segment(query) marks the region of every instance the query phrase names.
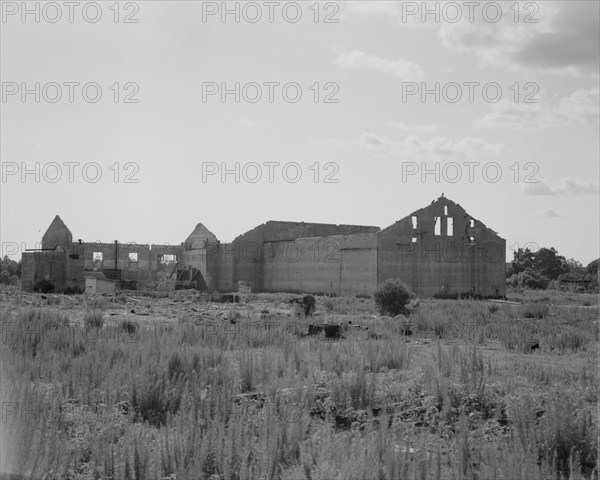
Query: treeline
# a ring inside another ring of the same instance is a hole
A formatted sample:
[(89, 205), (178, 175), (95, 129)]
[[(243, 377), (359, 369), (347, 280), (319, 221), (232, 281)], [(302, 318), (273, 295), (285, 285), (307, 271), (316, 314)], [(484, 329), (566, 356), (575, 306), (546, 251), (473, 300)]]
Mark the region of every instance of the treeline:
[(21, 261), (17, 261), (11, 260), (8, 256), (4, 256), (4, 257), (0, 262), (0, 284), (16, 284), (21, 275)]
[(586, 266), (574, 259), (567, 259), (559, 254), (555, 248), (541, 248), (536, 251), (520, 248), (513, 252), (513, 261), (507, 264), (506, 273), (506, 286), (537, 289), (558, 289), (568, 282), (579, 282), (578, 290), (583, 291), (587, 290), (598, 291), (598, 258)]

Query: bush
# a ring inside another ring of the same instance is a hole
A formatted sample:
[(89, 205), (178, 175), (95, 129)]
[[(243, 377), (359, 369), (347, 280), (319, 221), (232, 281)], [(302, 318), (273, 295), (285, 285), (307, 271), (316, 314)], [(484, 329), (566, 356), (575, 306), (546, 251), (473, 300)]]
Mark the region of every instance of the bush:
[(546, 289), (550, 282), (549, 278), (532, 269), (527, 269), (519, 274), (519, 286), (526, 288), (535, 289)]
[(68, 287), (64, 290), (64, 294), (67, 295), (83, 294), (83, 290), (77, 286), (73, 287)]
[(507, 278), (506, 281), (506, 286), (515, 288), (518, 287), (519, 283), (519, 275), (517, 274), (513, 274), (513, 275)]
[(0, 284), (10, 285), (10, 273), (6, 270), (2, 270), (4, 271), (0, 272)]
[(55, 291), (55, 287), (53, 283), (48, 280), (43, 279), (45, 280), (41, 280), (35, 284), (33, 288), (34, 292), (45, 293), (51, 293)]
[(404, 313), (407, 305), (411, 298), (411, 293), (407, 285), (403, 283), (400, 279), (389, 279), (379, 285), (378, 285), (374, 293), (374, 300), (379, 312), (383, 315), (395, 316), (401, 313)]

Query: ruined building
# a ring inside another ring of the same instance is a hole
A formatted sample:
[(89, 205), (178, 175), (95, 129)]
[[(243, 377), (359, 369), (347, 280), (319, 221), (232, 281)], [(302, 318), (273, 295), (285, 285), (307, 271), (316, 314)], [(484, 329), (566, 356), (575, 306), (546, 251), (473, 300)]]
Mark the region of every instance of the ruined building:
[(429, 205), (414, 212), (384, 229), (372, 226), (366, 226), (270, 221), (239, 236), (230, 243), (222, 243), (200, 223), (181, 245), (152, 245), (74, 242), (70, 231), (57, 215), (42, 239), (41, 249), (25, 252), (22, 261), (22, 289), (32, 291), (36, 283), (43, 279), (51, 281), (58, 291), (76, 287), (84, 291), (86, 276), (102, 274), (125, 288), (142, 288), (158, 281), (174, 286), (181, 285), (209, 291), (237, 291), (239, 282), (247, 282), (255, 292), (289, 291), (344, 296), (370, 296), (378, 284), (390, 278), (400, 278), (420, 296), (426, 297), (442, 293), (465, 293), (497, 297), (505, 295), (505, 267), (506, 241), (480, 221), (471, 217), (461, 206), (442, 196)]

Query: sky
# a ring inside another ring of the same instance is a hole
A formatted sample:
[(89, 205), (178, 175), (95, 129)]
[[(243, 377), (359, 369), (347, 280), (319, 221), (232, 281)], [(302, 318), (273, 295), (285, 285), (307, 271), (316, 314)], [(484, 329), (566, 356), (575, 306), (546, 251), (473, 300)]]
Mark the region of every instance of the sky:
[(475, 2), (342, 1), (338, 2), (215, 2), (154, 0), (131, 2), (2, 2), (0, 62), (2, 89), (0, 124), (2, 253), (18, 259), (24, 248), (34, 248), (57, 213), (78, 240), (181, 244), (200, 221), (224, 243), (268, 220), (280, 220), (380, 226), (384, 228), (444, 194), (507, 240), (507, 259), (517, 247), (555, 247), (561, 255), (587, 263), (599, 257), (599, 1)]

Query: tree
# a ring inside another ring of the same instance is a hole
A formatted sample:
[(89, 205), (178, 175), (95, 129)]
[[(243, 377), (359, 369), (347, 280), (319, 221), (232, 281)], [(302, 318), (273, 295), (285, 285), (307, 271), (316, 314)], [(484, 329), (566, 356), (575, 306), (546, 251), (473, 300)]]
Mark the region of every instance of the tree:
[(21, 270), (21, 263), (13, 260), (6, 254), (0, 262), (0, 271), (7, 271), (11, 277), (13, 275), (18, 275), (20, 278)]
[(511, 262), (511, 266), (510, 275), (518, 274), (524, 271), (528, 268), (533, 268), (534, 264), (535, 253), (531, 250), (527, 248), (526, 249), (520, 248), (513, 252), (513, 261)]
[(566, 260), (566, 266), (568, 267), (568, 271), (560, 275), (559, 278), (560, 281), (575, 280), (584, 280), (588, 274), (587, 270), (580, 262), (576, 260), (571, 258), (571, 259)]
[(518, 283), (520, 287), (534, 289), (546, 289), (550, 283), (550, 279), (542, 274), (536, 270), (532, 269), (526, 269), (525, 271), (520, 273), (519, 276)]
[(552, 280), (556, 280), (560, 275), (568, 272), (569, 270), (565, 257), (558, 255), (558, 252), (553, 247), (549, 249), (543, 247), (534, 255), (534, 269), (538, 271), (542, 275)]

